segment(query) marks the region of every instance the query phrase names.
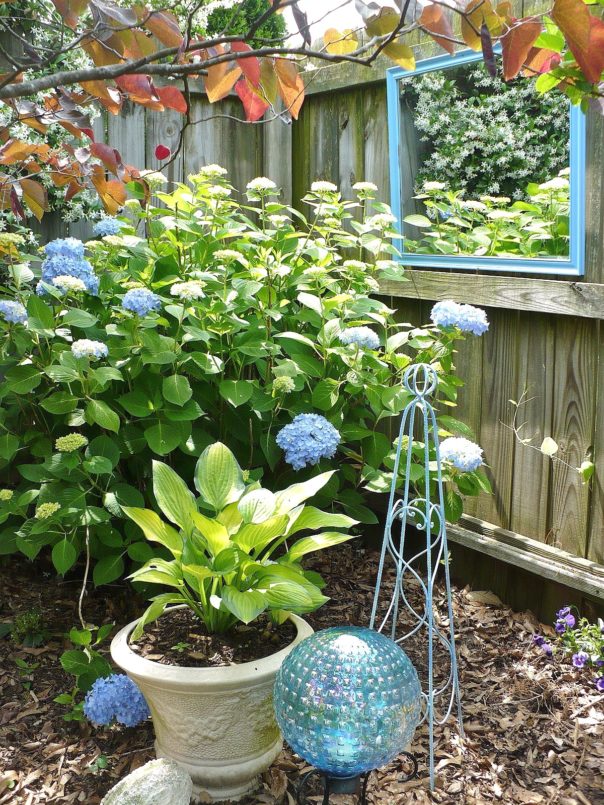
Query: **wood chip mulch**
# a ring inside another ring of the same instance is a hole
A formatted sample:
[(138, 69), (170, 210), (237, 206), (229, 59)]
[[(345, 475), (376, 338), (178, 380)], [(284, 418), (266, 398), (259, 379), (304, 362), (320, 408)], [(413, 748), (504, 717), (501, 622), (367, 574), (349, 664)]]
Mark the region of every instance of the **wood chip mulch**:
[[(531, 644), (531, 635), (542, 628), (530, 612), (514, 613), (490, 593), (454, 589), (454, 606), (466, 739), (460, 740), (454, 719), (436, 730), (437, 790), (428, 791), (426, 762), (427, 732), (423, 726), (415, 736), (413, 747), (420, 764), (419, 778), (406, 783), (398, 781), (404, 767), (395, 763), (371, 775), (368, 793), (369, 803), (384, 805), (407, 803), (450, 803), (473, 805), (484, 803), (562, 805), (604, 805), (604, 696), (595, 691), (590, 674), (574, 670), (569, 663), (549, 660)], [(62, 670), (57, 657), (69, 646), (63, 635), (76, 621), (77, 580), (61, 582), (31, 565), (11, 559), (0, 570), (0, 622), (12, 620), (16, 614), (40, 608), (49, 636), (41, 648), (20, 648), (7, 637), (0, 640), (0, 805), (37, 805), (41, 803), (97, 803), (116, 781), (153, 757), (151, 724), (133, 728), (93, 728), (89, 724), (63, 721), (66, 708), (53, 702), (54, 697), (67, 690), (71, 680)], [(315, 629), (346, 623), (368, 625), (378, 556), (348, 544), (331, 549), (315, 560), (315, 567), (327, 578), (330, 603), (309, 618)], [(242, 805), (294, 805), (298, 776), (308, 767), (286, 749), (264, 777), (259, 792)], [(85, 599), (85, 615), (93, 624), (113, 620), (120, 625), (133, 618), (141, 604), (127, 588), (113, 587), (91, 592)], [(417, 644), (405, 648), (421, 673), (423, 660)], [(353, 803), (353, 798), (333, 796), (332, 803)], [(308, 802), (322, 802), (317, 792)]]

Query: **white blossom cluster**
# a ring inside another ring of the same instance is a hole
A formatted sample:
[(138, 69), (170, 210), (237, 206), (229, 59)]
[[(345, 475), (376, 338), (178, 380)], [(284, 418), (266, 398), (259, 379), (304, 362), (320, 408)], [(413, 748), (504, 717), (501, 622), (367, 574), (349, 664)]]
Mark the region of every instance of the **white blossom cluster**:
[(415, 177), (418, 188), (426, 181), (443, 181), (451, 191), (465, 189), (469, 195), (490, 194), (523, 198), (527, 183), (547, 180), (568, 164), (569, 115), (567, 98), (560, 93), (537, 94), (533, 82), (521, 81), (508, 84), (487, 74), (482, 64), (457, 71), (436, 71), (401, 82), (402, 103), (411, 105), (414, 109), (413, 122), (422, 142), (428, 143), (428, 152)]

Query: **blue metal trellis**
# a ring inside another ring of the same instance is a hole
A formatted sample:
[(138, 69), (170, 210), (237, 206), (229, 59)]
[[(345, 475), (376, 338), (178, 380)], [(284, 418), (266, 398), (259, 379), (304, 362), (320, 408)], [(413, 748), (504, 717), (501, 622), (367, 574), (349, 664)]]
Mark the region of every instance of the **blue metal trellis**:
[[(390, 622), (390, 637), (399, 644), (424, 630), (427, 641), (427, 679), (422, 683), (423, 713), (422, 720), (427, 722), (429, 734), (429, 757), (430, 789), (434, 790), (435, 782), (434, 759), (434, 727), (447, 721), (457, 702), (457, 715), (461, 737), (463, 728), (456, 655), (444, 503), (444, 496), (436, 415), (428, 398), (437, 389), (438, 377), (435, 370), (427, 364), (415, 364), (404, 371), (403, 386), (414, 396), (403, 411), (398, 439), (381, 555), (371, 616), (370, 627), (384, 632)], [(435, 619), (433, 599), (438, 570), (441, 564), (444, 568), (445, 589), (447, 601), (448, 628), (443, 630)], [(418, 443), (423, 443), (423, 496), (418, 496), (410, 485), (413, 439), (417, 429)], [(404, 552), (407, 527), (410, 523), (425, 534), (425, 546), (411, 558), (405, 559)], [(387, 557), (393, 559), (396, 570), (396, 578), (391, 598), (386, 598), (387, 610), (378, 614), (379, 605), (386, 594), (382, 586)], [(435, 684), (434, 675), (435, 648), (439, 643), (449, 655), (448, 673), (443, 681)], [(410, 603), (405, 588), (410, 576), (416, 581), (423, 596), (423, 611)], [(400, 602), (412, 617), (412, 623), (408, 630), (398, 635)], [(405, 452), (404, 490), (402, 498), (396, 496), (403, 448)], [(431, 468), (436, 470), (437, 489), (435, 502), (431, 502), (430, 481)], [(429, 457), (431, 443), (435, 451), (435, 461)], [(435, 716), (435, 705), (441, 702), (443, 706)]]

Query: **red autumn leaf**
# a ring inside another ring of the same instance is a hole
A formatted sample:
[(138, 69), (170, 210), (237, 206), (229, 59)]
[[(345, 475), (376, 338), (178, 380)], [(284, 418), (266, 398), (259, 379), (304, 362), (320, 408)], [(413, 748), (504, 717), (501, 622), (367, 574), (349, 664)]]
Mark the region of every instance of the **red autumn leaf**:
[(155, 149), (155, 157), (159, 160), (165, 160), (170, 156), (171, 152), (169, 148), (162, 144), (158, 144)]
[(444, 49), (452, 55), (455, 51), (455, 46), (453, 42), (453, 30), (450, 22), (442, 7), (433, 3), (424, 8), (418, 22), (421, 27)]
[(560, 63), (561, 59), (560, 55), (554, 51), (544, 48), (532, 48), (527, 57), (522, 72), (524, 76), (529, 77), (548, 72), (556, 67)]
[[(257, 88), (260, 83), (260, 63), (257, 57), (245, 57), (247, 58), (237, 59), (237, 63), (243, 73), (253, 86)], [(235, 52), (253, 52), (252, 48), (244, 42), (233, 42), (230, 49)]]
[(304, 85), (294, 61), (282, 58), (276, 58), (274, 65), (278, 80), (279, 92), (285, 104), (286, 108), (294, 119), (297, 119), (304, 100)]
[(88, 94), (98, 98), (102, 105), (110, 112), (115, 115), (120, 111), (122, 104), (122, 99), (120, 94), (115, 88), (108, 86), (101, 80), (93, 80), (95, 81), (82, 82), (81, 86)]
[(551, 16), (564, 35), (569, 47), (576, 59), (578, 53), (586, 53), (589, 47), (590, 33), (590, 13), (583, 0), (555, 0)]
[(150, 77), (146, 75), (128, 74), (115, 79), (115, 82), (121, 91), (125, 93), (133, 102), (138, 103), (152, 109), (163, 111), (163, 106), (160, 101)]
[(511, 21), (511, 26), (501, 39), (502, 49), (504, 79), (508, 81), (516, 77), (524, 64), (534, 43), (542, 31), (542, 23), (534, 17)]
[(127, 196), (125, 185), (120, 181), (116, 179), (108, 181), (106, 179), (103, 170), (100, 166), (95, 166), (91, 174), (91, 179), (95, 187), (106, 212), (114, 216), (124, 204)]
[(269, 104), (255, 92), (253, 87), (246, 77), (242, 77), (235, 85), (235, 90), (242, 102), (246, 115), (246, 121), (251, 122), (258, 121), (269, 107)]
[(25, 212), (21, 203), (18, 197), (15, 187), (13, 186), (10, 191), (10, 206), (12, 211), (14, 215), (22, 219), (26, 218)]
[(581, 51), (573, 52), (574, 57), (586, 78), (591, 83), (595, 84), (599, 82), (604, 68), (604, 22), (598, 18), (590, 16), (590, 34), (588, 50), (585, 53)]
[(181, 32), (177, 18), (171, 12), (165, 11), (153, 11), (143, 25), (158, 38), (160, 42), (167, 47), (180, 47), (183, 40), (183, 36)]
[(49, 210), (47, 192), (44, 186), (40, 183), (31, 179), (23, 178), (20, 183), (21, 184), (22, 196), (24, 202), (34, 215), (39, 222), (42, 219), (44, 212)]
[(82, 185), (80, 185), (77, 181), (73, 180), (69, 183), (66, 193), (65, 197), (66, 201), (70, 200), (76, 195), (84, 189)]
[(67, 26), (74, 30), (77, 26), (78, 22), (78, 17), (81, 16), (88, 6), (88, 0), (52, 0), (52, 2)]
[(121, 157), (118, 151), (103, 143), (93, 143), (90, 147), (91, 154), (100, 160), (108, 171), (117, 175), (119, 169), (122, 165)]
[(204, 83), (209, 102), (212, 103), (222, 99), (228, 95), (241, 75), (241, 69), (238, 65), (230, 66), (223, 62), (209, 67), (207, 73), (204, 77)]
[(164, 87), (155, 88), (156, 93), (164, 107), (173, 109), (179, 113), (186, 114), (188, 109), (186, 100), (182, 92), (176, 86), (166, 86)]

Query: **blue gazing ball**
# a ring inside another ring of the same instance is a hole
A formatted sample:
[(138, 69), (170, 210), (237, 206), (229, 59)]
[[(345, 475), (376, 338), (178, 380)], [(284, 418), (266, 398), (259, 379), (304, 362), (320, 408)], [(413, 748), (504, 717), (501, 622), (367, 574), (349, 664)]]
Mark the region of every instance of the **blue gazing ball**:
[(277, 674), (274, 697), (277, 720), (285, 739), (295, 752), (326, 775), (342, 778), (353, 777), (385, 765), (406, 749), (421, 718), (421, 688), (416, 671), (406, 654), (397, 644), (383, 635), (367, 628), (347, 626), (331, 628), (318, 632), (301, 642), (286, 659)]

